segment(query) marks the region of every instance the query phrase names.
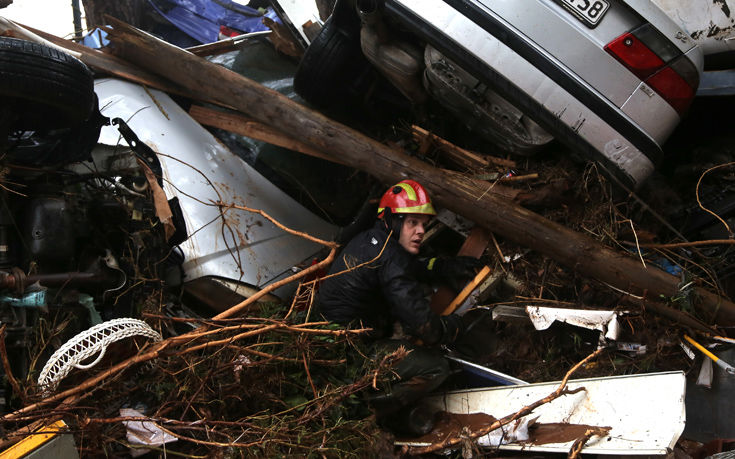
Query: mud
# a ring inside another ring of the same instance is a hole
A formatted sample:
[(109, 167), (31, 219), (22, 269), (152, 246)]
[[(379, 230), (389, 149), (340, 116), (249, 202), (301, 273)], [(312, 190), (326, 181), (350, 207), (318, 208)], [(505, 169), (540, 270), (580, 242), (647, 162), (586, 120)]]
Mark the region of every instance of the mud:
[(433, 430), (424, 436), (409, 439), (411, 442), (422, 443), (440, 443), (448, 438), (458, 436), (465, 428), (472, 432), (477, 431), (495, 422), (497, 418), (485, 413), (476, 413), (468, 414), (450, 413), (443, 411), (436, 414), (436, 424)]
[[(468, 414), (450, 413), (442, 411), (436, 414), (436, 425), (432, 431), (423, 436), (409, 439), (399, 439), (399, 441), (406, 440), (413, 443), (430, 444), (442, 443), (448, 439), (462, 434), (463, 430), (470, 432), (475, 432), (491, 425), (497, 419), (487, 413), (476, 413)], [(541, 445), (555, 443), (565, 443), (573, 441), (583, 436), (590, 429), (607, 432), (612, 428), (579, 424), (557, 423), (534, 423), (529, 428), (529, 440), (522, 444)]]
[(557, 423), (552, 423), (544, 424), (541, 423), (532, 425), (529, 429), (529, 440), (527, 443), (535, 445), (540, 445), (552, 443), (564, 443), (573, 441), (583, 436), (588, 429), (601, 430), (608, 432), (611, 428), (577, 424)]

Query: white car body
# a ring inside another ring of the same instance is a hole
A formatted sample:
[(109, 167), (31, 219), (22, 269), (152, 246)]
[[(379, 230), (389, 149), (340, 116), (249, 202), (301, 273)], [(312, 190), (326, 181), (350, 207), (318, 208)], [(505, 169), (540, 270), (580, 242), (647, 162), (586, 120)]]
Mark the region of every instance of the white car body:
[[(259, 214), (231, 209), (222, 217), (215, 202), (230, 203), (264, 211), (286, 227), (331, 241), (338, 228), (316, 216), (270, 182), (215, 138), (165, 93), (146, 89), (139, 85), (115, 79), (101, 79), (94, 82), (102, 114), (111, 118), (120, 117), (130, 126), (140, 139), (157, 153), (163, 172), (163, 188), (168, 198), (178, 198), (186, 225), (188, 237), (180, 246), (185, 256), (183, 267), (186, 282), (204, 278), (223, 279), (253, 288), (259, 288), (293, 273), (295, 267), (317, 254), (322, 246), (281, 230)], [(115, 146), (120, 142), (120, 135), (114, 126), (102, 128), (99, 143)]]
[(652, 0), (653, 3), (666, 13), (669, 17), (683, 28), (687, 33), (702, 49), (705, 56), (721, 53), (730, 53), (735, 52), (735, 2), (728, 0), (711, 1), (707, 0)]

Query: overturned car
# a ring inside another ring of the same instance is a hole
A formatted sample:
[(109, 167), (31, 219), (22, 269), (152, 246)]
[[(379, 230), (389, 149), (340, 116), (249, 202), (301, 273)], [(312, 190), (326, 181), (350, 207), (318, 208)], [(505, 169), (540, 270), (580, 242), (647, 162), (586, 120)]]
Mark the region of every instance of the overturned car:
[(702, 52), (682, 29), (651, 2), (632, 0), (541, 0), (514, 2), (484, 0), (432, 1), (395, 0), (339, 0), (319, 35), (310, 43), (294, 80), (297, 91), (310, 103), (325, 108), (361, 96), (359, 82), (364, 78), (366, 66), (377, 68), (410, 101), (419, 105), (429, 98), (440, 103), (474, 132), (513, 154), (530, 155), (557, 139), (581, 157), (598, 161), (627, 186), (637, 188), (663, 159), (662, 146), (686, 112), (695, 95), (703, 65)]

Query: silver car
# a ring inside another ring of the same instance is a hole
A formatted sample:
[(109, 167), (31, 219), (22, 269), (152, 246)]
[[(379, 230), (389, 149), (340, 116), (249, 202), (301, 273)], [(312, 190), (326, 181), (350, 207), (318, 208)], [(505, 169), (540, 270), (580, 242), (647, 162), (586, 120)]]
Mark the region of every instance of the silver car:
[(363, 55), (411, 101), (420, 104), (427, 96), (437, 100), (475, 132), (515, 154), (532, 154), (556, 138), (582, 157), (596, 160), (628, 187), (637, 188), (663, 159), (662, 146), (687, 110), (696, 93), (703, 64), (702, 52), (691, 38), (652, 2), (641, 0), (358, 0), (353, 4), (340, 0), (317, 38), (309, 46), (296, 75), (295, 88), (308, 101), (319, 105), (357, 72), (358, 60), (346, 50), (358, 45)]

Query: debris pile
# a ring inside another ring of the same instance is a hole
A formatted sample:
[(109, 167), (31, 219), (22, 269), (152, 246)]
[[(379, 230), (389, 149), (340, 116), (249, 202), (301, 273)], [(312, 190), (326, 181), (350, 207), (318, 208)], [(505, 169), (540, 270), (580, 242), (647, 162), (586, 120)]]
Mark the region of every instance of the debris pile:
[[(144, 212), (145, 232), (137, 227), (121, 236), (122, 262), (134, 273), (115, 296), (131, 303), (131, 314), (145, 321), (162, 339), (129, 335), (106, 344), (64, 373), (54, 389), (35, 383), (47, 357), (73, 334), (77, 312), (43, 317), (34, 333), (31, 365), (17, 378), (5, 345), (6, 319), (2, 318), (0, 357), (10, 389), (0, 423), (2, 450), (63, 418), (81, 456), (137, 456), (149, 451), (197, 456), (237, 457), (246, 456), (383, 457), (437, 453), (450, 449), (466, 457), (510, 443), (503, 428), (525, 422), (526, 434), (539, 436), (552, 421), (536, 422), (540, 406), (559, 415), (559, 424), (579, 408), (556, 408), (555, 401), (586, 391), (612, 403), (635, 404), (613, 395), (626, 376), (666, 372), (674, 392), (660, 395), (682, 399), (661, 417), (683, 408), (683, 394), (722, 380), (711, 364), (723, 366), (735, 316), (730, 275), (732, 230), (709, 204), (724, 212), (732, 178), (732, 150), (698, 142), (699, 157), (684, 159), (695, 147), (676, 137), (675, 159), (637, 193), (626, 188), (597, 163), (571, 158), (566, 148), (554, 144), (543, 156), (522, 158), (477, 143), (460, 130), (447, 129), (442, 117), (399, 116), (386, 123), (366, 127), (366, 118), (351, 119), (361, 130), (340, 123), (205, 58), (241, 43), (232, 40), (187, 51), (157, 39), (111, 17), (106, 51), (95, 50), (2, 20), (2, 35), (40, 42), (76, 56), (98, 74), (131, 81), (176, 97), (200, 125), (264, 141), (323, 161), (358, 170), (375, 189), (411, 175), (431, 189), (441, 210), (423, 242), (429, 255), (461, 254), (483, 259), (489, 268), (460, 299), (438, 289), (432, 306), (436, 311), (459, 310), (474, 322), (466, 337), (451, 350), (479, 367), (480, 384), (467, 372), (455, 372), (445, 390), (489, 386), (489, 368), (523, 383), (559, 382), (512, 405), (514, 410), (493, 413), (478, 426), (463, 425), (442, 438), (396, 439), (379, 428), (364, 401), (365, 393), (378, 388), (403, 350), (378, 361), (363, 358), (361, 329), (346, 330), (312, 317), (313, 295), (340, 245), (289, 227), (270, 216), (272, 209), (248, 208), (248, 196), (236, 203), (214, 198), (202, 204), (215, 209), (223, 232), (245, 241), (234, 214), (257, 214), (284, 233), (322, 246), (322, 257), (265, 286), (222, 305), (219, 314), (203, 309), (180, 289), (181, 280), (171, 282), (169, 242), (176, 229), (165, 224), (177, 218), (165, 198), (156, 198), (156, 167), (137, 157), (149, 176), (144, 182), (116, 183), (131, 197), (154, 195), (155, 204), (127, 206)], [(620, 436), (621, 424), (603, 425), (588, 417), (571, 425), (583, 429), (563, 441), (570, 457), (576, 457), (591, 439)], [(651, 445), (650, 455), (675, 448), (696, 458), (705, 449), (702, 443), (678, 441), (685, 420), (669, 418), (667, 443)], [(480, 409), (442, 394), (434, 402), (449, 412), (446, 425)], [(268, 295), (287, 284), (295, 291), (285, 302)], [(227, 245), (242, 278), (244, 256)], [(697, 417), (693, 407), (686, 426), (694, 438), (702, 431), (688, 421)], [(699, 401), (717, 397), (717, 393), (694, 392)], [(587, 388), (569, 378), (591, 378)], [(713, 352), (699, 343), (721, 343)], [(229, 186), (206, 179), (213, 188)]]

